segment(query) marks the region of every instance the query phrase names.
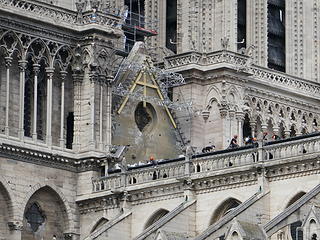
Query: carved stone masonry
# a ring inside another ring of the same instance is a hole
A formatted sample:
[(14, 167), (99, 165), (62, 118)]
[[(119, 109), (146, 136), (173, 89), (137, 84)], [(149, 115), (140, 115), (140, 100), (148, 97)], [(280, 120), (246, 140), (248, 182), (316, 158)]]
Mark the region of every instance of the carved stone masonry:
[(23, 223), (19, 221), (10, 221), (9, 223), (8, 221), (8, 226), (10, 231), (22, 231), (23, 229)]

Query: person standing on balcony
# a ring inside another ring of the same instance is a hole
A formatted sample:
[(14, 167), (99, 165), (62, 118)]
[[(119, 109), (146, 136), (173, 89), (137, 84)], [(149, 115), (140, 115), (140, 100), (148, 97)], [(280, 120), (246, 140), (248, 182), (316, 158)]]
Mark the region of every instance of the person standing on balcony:
[(230, 144), (228, 148), (233, 149), (239, 147), (238, 142), (237, 144), (237, 140), (238, 136), (236, 135), (235, 135), (234, 136), (231, 140)]

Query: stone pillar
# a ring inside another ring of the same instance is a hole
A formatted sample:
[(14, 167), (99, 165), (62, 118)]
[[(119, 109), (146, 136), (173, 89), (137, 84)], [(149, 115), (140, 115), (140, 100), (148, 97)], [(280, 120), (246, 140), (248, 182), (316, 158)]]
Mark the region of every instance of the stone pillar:
[(256, 121), (250, 121), (251, 133), (251, 135), (254, 139), (255, 135)]
[(102, 152), (104, 150), (103, 135), (103, 112), (104, 114), (103, 107), (103, 93), (104, 89), (103, 84), (104, 84), (102, 80), (100, 83), (100, 92), (99, 112), (99, 148)]
[(25, 85), (25, 73), (27, 61), (23, 60), (20, 60), (19, 62), (20, 76), (20, 80), (19, 78), (20, 83), (19, 90), (19, 99), (20, 97), (19, 104), (19, 138), (22, 142), (24, 139), (24, 103)]
[(268, 137), (263, 135), (265, 134), (263, 133), (267, 132), (267, 128), (268, 128), (267, 124), (261, 124), (262, 138), (263, 141), (265, 141), (268, 139), (263, 139)]
[(61, 148), (64, 148), (65, 146), (64, 129), (64, 120), (65, 102), (65, 80), (67, 73), (66, 71), (62, 71), (60, 72), (61, 78), (61, 101), (60, 116), (61, 114), (60, 123), (60, 135), (59, 144)]
[(8, 238), (11, 240), (21, 240), (21, 233), (23, 229), (23, 223), (19, 221), (10, 221), (12, 222), (8, 222), (8, 226), (10, 231), (9, 234), (10, 237)]
[(186, 176), (190, 176), (192, 172), (192, 162), (193, 150), (191, 146), (189, 145), (187, 145), (185, 151), (185, 174)]
[(106, 81), (106, 116), (106, 135), (105, 140), (106, 138), (106, 143), (108, 150), (109, 151), (112, 144), (112, 95), (111, 90), (112, 92), (111, 84), (110, 84), (113, 79), (113, 77), (109, 76)]
[(46, 142), (48, 146), (51, 146), (52, 144), (52, 85), (54, 70), (53, 68), (46, 68), (47, 78), (47, 115), (46, 138)]
[(275, 127), (273, 127), (273, 134), (280, 136), (279, 135), (279, 127), (277, 126)]
[(290, 137), (291, 130), (286, 130), (284, 131), (285, 137), (286, 138)]
[(34, 76), (34, 95), (33, 118), (33, 128), (32, 137), (34, 141), (37, 141), (37, 103), (38, 89), (37, 91), (38, 83), (38, 76), (40, 68), (40, 65), (38, 64), (33, 64)]
[(243, 127), (245, 115), (243, 112), (237, 112), (236, 115), (237, 122), (238, 128), (238, 137), (239, 141), (238, 142), (239, 146), (242, 146), (243, 144)]
[(236, 133), (237, 135), (238, 130), (237, 132), (237, 125), (235, 128), (235, 130), (233, 126), (234, 126), (233, 122), (235, 119), (235, 112), (234, 110), (230, 110), (229, 113), (229, 137), (231, 140)]
[(184, 180), (184, 184), (183, 189), (184, 187), (184, 193), (185, 201), (191, 201), (196, 199), (196, 195), (194, 189), (195, 191), (194, 186), (194, 181), (193, 183), (192, 179), (188, 178)]
[(95, 107), (96, 89), (97, 77), (95, 73), (93, 73), (90, 77), (90, 90), (91, 88), (90, 97), (90, 101), (89, 99), (90, 105), (90, 132), (89, 143), (89, 147), (92, 151), (93, 150), (96, 148), (96, 143), (95, 124), (95, 119), (96, 121), (95, 112)]
[(12, 57), (5, 57), (6, 71), (6, 110), (5, 127), (5, 133), (6, 137), (9, 137), (9, 113), (10, 95), (10, 69), (12, 62)]
[(79, 74), (73, 74), (74, 92), (74, 131), (73, 148), (75, 151), (79, 151), (80, 150), (80, 146), (81, 126), (81, 86), (83, 78), (83, 75)]
[(126, 191), (124, 191), (122, 196), (120, 200), (120, 207), (121, 205), (120, 210), (124, 211), (123, 212), (123, 213), (127, 213), (127, 212), (131, 211), (131, 202), (129, 201), (130, 199), (130, 194)]
[(223, 133), (221, 141), (222, 141), (222, 147), (223, 149), (227, 147), (228, 147), (227, 136), (227, 120), (226, 122), (227, 118), (228, 112), (225, 108), (221, 108), (223, 109), (220, 109), (220, 113), (223, 129)]

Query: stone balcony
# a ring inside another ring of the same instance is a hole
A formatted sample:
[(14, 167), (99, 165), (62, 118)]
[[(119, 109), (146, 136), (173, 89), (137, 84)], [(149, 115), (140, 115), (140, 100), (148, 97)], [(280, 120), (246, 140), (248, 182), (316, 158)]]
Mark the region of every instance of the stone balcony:
[(310, 81), (277, 71), (252, 64), (252, 59), (248, 56), (225, 50), (208, 53), (189, 52), (176, 55), (165, 58), (164, 64), (166, 69), (170, 69), (171, 71), (180, 72), (186, 71), (191, 69), (195, 69), (203, 72), (223, 68), (227, 68), (232, 69), (238, 72), (246, 73), (250, 76), (250, 79), (258, 83), (270, 86), (288, 90), (288, 91), (303, 95), (307, 95), (318, 100), (320, 99), (320, 86), (318, 83)]
[(239, 183), (243, 184), (248, 181), (256, 180), (264, 168), (264, 176), (270, 179), (271, 182), (273, 177), (280, 177), (284, 178), (288, 175), (294, 173), (304, 174), (304, 172), (309, 171), (319, 170), (320, 166), (320, 161), (315, 159), (318, 158), (320, 150), (320, 133), (316, 133), (277, 141), (261, 143), (257, 146), (247, 146), (236, 149), (228, 150), (224, 150), (192, 156), (190, 160), (183, 158), (162, 161), (155, 165), (148, 164), (144, 166), (133, 167), (129, 167), (128, 171), (122, 172), (116, 170), (110, 173), (109, 176), (93, 179), (92, 184), (94, 196), (100, 196), (99, 192), (102, 192), (104, 196), (112, 194), (115, 190), (120, 191), (125, 188), (127, 192), (139, 189), (141, 191), (150, 187), (165, 188), (169, 185), (183, 181), (188, 182), (194, 182), (201, 179), (199, 186), (203, 183), (207, 187), (221, 187), (235, 183)]
[(110, 13), (110, 14), (103, 13), (99, 11), (94, 12), (93, 10), (85, 11), (81, 13), (74, 11), (55, 6), (45, 3), (37, 1), (23, 0), (0, 0), (0, 11), (7, 12), (10, 16), (15, 15), (26, 17), (34, 21), (41, 21), (48, 24), (54, 25), (72, 30), (81, 31), (88, 30), (93, 28), (102, 31), (110, 31), (113, 33), (117, 32), (121, 35), (121, 31), (117, 28), (119, 28), (120, 17), (115, 14)]

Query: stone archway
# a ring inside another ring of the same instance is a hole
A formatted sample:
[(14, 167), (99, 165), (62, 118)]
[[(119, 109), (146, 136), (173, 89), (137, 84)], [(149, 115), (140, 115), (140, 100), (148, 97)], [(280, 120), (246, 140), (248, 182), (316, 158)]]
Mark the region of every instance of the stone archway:
[(9, 232), (8, 223), (12, 217), (13, 213), (12, 205), (12, 201), (10, 197), (8, 192), (3, 184), (0, 181), (0, 239), (9, 239)]
[(68, 215), (68, 210), (65, 203), (65, 199), (61, 198), (59, 193), (52, 188), (48, 186), (44, 186), (36, 190), (32, 194), (28, 199), (24, 206), (23, 213), (23, 223), (22, 240), (29, 240), (52, 239), (55, 235), (57, 239), (63, 239), (64, 233), (68, 231), (70, 226), (70, 223)]

